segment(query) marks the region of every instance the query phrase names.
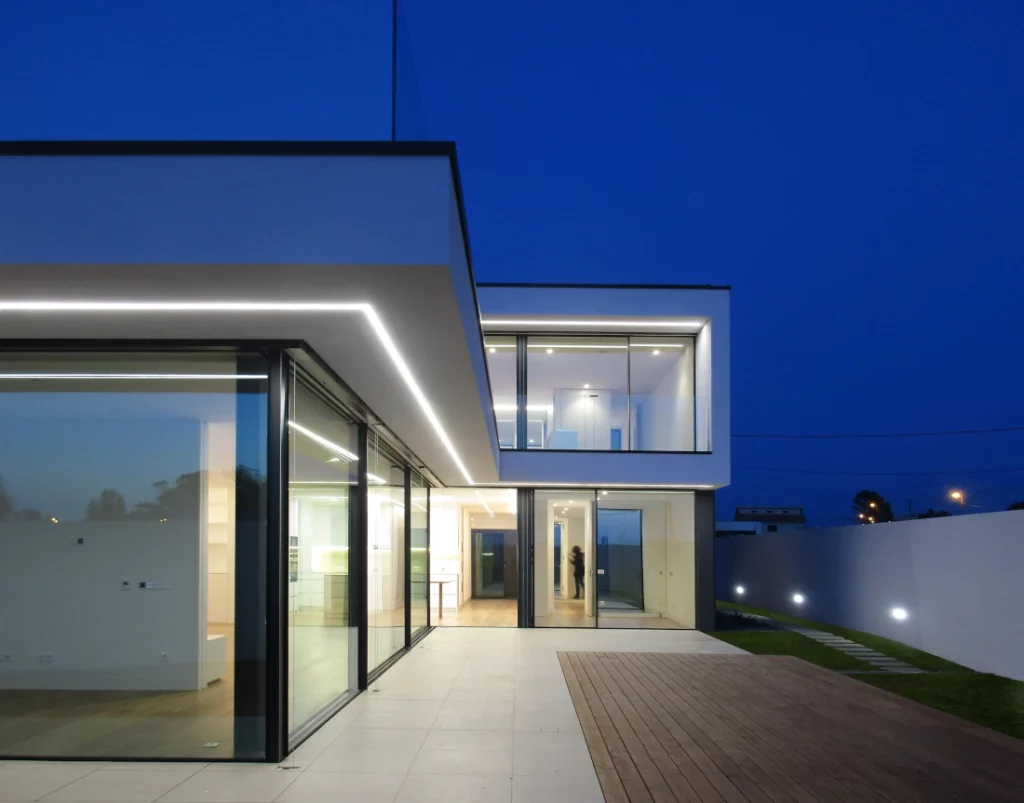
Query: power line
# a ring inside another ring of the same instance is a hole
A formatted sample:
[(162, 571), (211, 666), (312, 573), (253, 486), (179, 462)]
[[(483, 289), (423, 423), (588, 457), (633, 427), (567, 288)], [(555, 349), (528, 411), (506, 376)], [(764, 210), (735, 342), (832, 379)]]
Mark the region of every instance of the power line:
[(949, 471), (900, 472), (886, 471), (861, 472), (849, 471), (837, 471), (806, 469), (798, 469), (733, 465), (734, 468), (755, 471), (775, 472), (818, 475), (873, 476), (953, 476), (981, 474), (1002, 473), (1024, 472), (1024, 468), (988, 469)]
[(1002, 433), (1024, 431), (1024, 426), (1012, 427), (954, 430), (919, 432), (887, 433), (816, 434), (761, 434), (747, 433), (733, 434), (732, 438), (755, 439), (856, 439), (860, 438), (873, 439), (927, 437)]

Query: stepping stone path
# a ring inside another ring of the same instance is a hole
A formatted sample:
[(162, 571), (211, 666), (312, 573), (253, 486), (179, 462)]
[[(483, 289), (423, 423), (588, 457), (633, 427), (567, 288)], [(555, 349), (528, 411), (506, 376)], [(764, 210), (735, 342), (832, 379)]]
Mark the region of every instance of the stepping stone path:
[[(880, 672), (898, 674), (921, 674), (925, 671), (897, 659), (885, 655), (875, 650), (834, 634), (819, 630), (785, 623), (756, 614), (719, 609), (727, 613), (739, 613), (743, 616), (755, 619), (771, 627), (799, 633), (826, 646), (831, 647), (870, 665)], [(845, 673), (853, 673), (858, 670), (841, 670)]]
[(819, 630), (775, 622), (776, 625), (784, 629), (800, 633), (809, 638), (867, 663), (880, 670), (892, 673), (903, 674), (921, 674), (922, 670), (897, 659), (889, 657), (877, 651), (836, 635)]

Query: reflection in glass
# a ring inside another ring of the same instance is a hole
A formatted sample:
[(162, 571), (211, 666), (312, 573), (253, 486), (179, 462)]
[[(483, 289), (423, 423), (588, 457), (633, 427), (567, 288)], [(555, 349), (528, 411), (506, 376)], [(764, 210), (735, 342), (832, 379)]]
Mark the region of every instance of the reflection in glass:
[(63, 757), (182, 758), (262, 758), (265, 744), (265, 720), (256, 702), (264, 700), (264, 577), (236, 572), (236, 565), (258, 566), (266, 526), (267, 418), (267, 364), (262, 357), (225, 351), (201, 353), (9, 353), (0, 355), (0, 580), (6, 601), (16, 600), (17, 615), (6, 605), (0, 635), (7, 658), (0, 673), (0, 755)]
[(512, 449), (516, 448), (517, 371), (517, 338), (513, 336), (486, 336), (484, 343), (492, 394), (500, 448)]
[(536, 491), (534, 498), (534, 620), (537, 627), (596, 627), (595, 606), (593, 531), (594, 492), (573, 489), (558, 491)]
[(351, 609), (349, 565), (351, 499), (358, 480), (357, 427), (332, 404), (325, 392), (297, 370), (293, 373), (288, 418), (289, 440), (289, 700), (289, 743), (295, 745), (336, 710), (356, 688), (357, 632)]
[(367, 510), (368, 532), (368, 672), (372, 671), (405, 647), (405, 556), (406, 542), (405, 519), (405, 471), (399, 460), (389, 450), (374, 430), (368, 432), (368, 503)]
[(529, 449), (577, 450), (628, 450), (629, 416), (628, 408), (629, 358), (628, 338), (623, 337), (568, 337), (539, 335), (528, 338), (527, 363), (527, 428)]
[(416, 472), (411, 472), (410, 500), (412, 505), (411, 514), (410, 548), (411, 610), (411, 632), (413, 636), (428, 625), (428, 608), (429, 602), (428, 573), (428, 487), (425, 480)]
[(678, 629), (695, 627), (694, 532), (694, 494), (690, 492), (625, 492), (609, 490), (599, 492), (598, 499), (596, 562), (598, 586), (598, 621), (601, 628), (649, 628)]

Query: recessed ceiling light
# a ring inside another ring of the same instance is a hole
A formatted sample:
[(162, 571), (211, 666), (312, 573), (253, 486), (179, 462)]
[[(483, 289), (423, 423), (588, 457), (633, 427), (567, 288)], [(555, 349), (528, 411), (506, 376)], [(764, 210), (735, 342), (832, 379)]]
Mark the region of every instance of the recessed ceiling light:
[(589, 383), (585, 383), (583, 387), (585, 388), (583, 389), (588, 389), (591, 387)]
[(496, 348), (492, 347), (490, 347), (489, 350), (490, 353), (496, 353)]
[(606, 490), (601, 492), (603, 496), (608, 494), (608, 490), (607, 492)]
[(653, 355), (657, 356), (658, 355), (660, 354), (660, 350), (656, 349), (653, 351)]
[(553, 349), (551, 348), (546, 349), (546, 351), (547, 354), (551, 354), (553, 353)]

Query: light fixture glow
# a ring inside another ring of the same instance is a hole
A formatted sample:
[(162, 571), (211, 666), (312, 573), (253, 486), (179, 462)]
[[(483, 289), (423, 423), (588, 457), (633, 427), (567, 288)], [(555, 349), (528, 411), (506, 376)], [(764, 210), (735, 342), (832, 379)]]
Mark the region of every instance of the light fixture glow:
[(252, 374), (155, 374), (133, 373), (5, 373), (0, 375), (0, 380), (161, 380), (254, 380), (267, 379), (268, 375)]
[(553, 349), (551, 348), (547, 348), (546, 351), (547, 354), (551, 354), (553, 353)]
[(641, 343), (637, 342), (635, 343), (631, 343), (631, 347), (636, 348), (679, 348), (681, 349), (686, 347), (686, 343)]
[(654, 356), (656, 356), (660, 355), (660, 350), (658, 349), (654, 349), (652, 353), (653, 353)]
[(349, 450), (333, 442), (313, 431), (293, 421), (289, 420), (287, 425), (291, 428), (324, 447), (340, 456), (351, 461), (358, 461), (357, 455)]
[(699, 319), (679, 320), (629, 320), (613, 318), (608, 319), (566, 320), (520, 319), (481, 319), (481, 323), (484, 327), (491, 326), (550, 326), (591, 327), (611, 327), (656, 329), (660, 328), (669, 329), (698, 329), (704, 325), (704, 321)]
[(495, 518), (495, 514), (489, 506), (483, 496), (479, 490), (477, 490), (476, 494), (486, 511), (492, 519)]
[(55, 517), (50, 517), (50, 521), (55, 524), (59, 523), (59, 520)]
[(801, 593), (798, 592), (793, 594), (792, 598), (793, 602), (799, 605), (805, 603), (805, 596)]
[(272, 313), (283, 312), (362, 312), (365, 317), (455, 465), (470, 485), (474, 484), (471, 476), (431, 404), (373, 306), (366, 302), (336, 303), (304, 302), (213, 302), (41, 301), (8, 301), (0, 301), (0, 312), (131, 313), (143, 312), (164, 313), (187, 313), (206, 312), (229, 313), (264, 312)]
[(740, 596), (741, 596), (745, 594), (745, 588), (741, 585), (737, 585), (735, 588), (735, 593)]
[(603, 495), (607, 495), (609, 491), (605, 490), (600, 493)]
[(583, 389), (588, 389), (591, 387), (589, 383), (585, 383), (583, 387), (585, 388)]
[(905, 608), (899, 607), (895, 607), (890, 610), (891, 617), (899, 621), (905, 621), (908, 617), (908, 613)]
[(494, 347), (490, 347), (488, 352), (493, 354), (496, 353), (496, 348)]

